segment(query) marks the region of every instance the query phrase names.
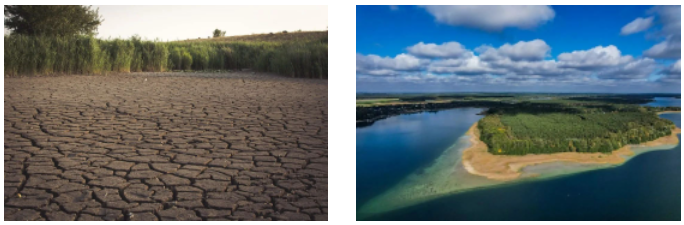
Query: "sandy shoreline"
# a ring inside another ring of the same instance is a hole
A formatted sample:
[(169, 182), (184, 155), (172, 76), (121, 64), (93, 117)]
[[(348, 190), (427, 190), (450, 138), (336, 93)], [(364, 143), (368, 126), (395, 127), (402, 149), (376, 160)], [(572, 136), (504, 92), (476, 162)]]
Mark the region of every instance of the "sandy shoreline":
[[(507, 181), (521, 178), (521, 169), (525, 167), (544, 163), (559, 162), (570, 162), (586, 164), (610, 164), (617, 165), (625, 162), (625, 156), (631, 156), (635, 154), (631, 149), (632, 145), (626, 145), (610, 154), (596, 153), (582, 153), (568, 152), (538, 155), (534, 154), (530, 154), (522, 156), (496, 155), (490, 154), (487, 150), (487, 145), (479, 139), (480, 133), (476, 123), (470, 127), (466, 134), (470, 137), (471, 146), (463, 151), (462, 160), (464, 168), (471, 174), (486, 177), (494, 180)], [(676, 127), (670, 135), (648, 142), (642, 143), (635, 146), (644, 147), (651, 147), (663, 145), (676, 145), (679, 141), (677, 134), (681, 133), (681, 129)]]
[(657, 115), (664, 114), (679, 113), (681, 113), (681, 111), (660, 111), (662, 112), (658, 112)]

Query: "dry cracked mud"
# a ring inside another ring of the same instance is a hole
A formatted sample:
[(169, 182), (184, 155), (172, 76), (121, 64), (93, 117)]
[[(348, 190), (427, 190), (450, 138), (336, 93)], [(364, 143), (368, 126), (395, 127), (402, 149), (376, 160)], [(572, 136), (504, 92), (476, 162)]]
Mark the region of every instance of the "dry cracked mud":
[(327, 128), (327, 81), (319, 80), (284, 78), (279, 76), (244, 73), (198, 74), (157, 73), (101, 76), (73, 76), (5, 78), (4, 176), (5, 220), (327, 220), (328, 173)]

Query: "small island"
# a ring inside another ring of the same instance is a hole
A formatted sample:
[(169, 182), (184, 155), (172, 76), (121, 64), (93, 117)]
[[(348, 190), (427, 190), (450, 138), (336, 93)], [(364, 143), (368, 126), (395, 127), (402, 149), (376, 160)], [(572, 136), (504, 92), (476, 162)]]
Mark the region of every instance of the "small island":
[(575, 102), (565, 101), (557, 104), (535, 103), (520, 104), (490, 109), (485, 117), (471, 127), (467, 134), (471, 137), (471, 146), (463, 152), (463, 165), (470, 173), (498, 180), (511, 180), (521, 177), (520, 170), (526, 166), (561, 161), (580, 163), (593, 163), (622, 164), (625, 160), (624, 156), (629, 156), (634, 154), (630, 149), (630, 145), (653, 146), (678, 143), (677, 135), (681, 131), (671, 121), (659, 118), (656, 113), (643, 107), (611, 104), (582, 104)]
[[(588, 164), (610, 164), (617, 165), (625, 162), (625, 156), (631, 156), (635, 154), (631, 149), (631, 145), (626, 145), (608, 153), (596, 152), (592, 153), (570, 152), (562, 152), (546, 154), (508, 155), (501, 155), (493, 154), (487, 144), (480, 140), (480, 131), (476, 122), (469, 130), (466, 135), (470, 136), (471, 146), (464, 151), (462, 157), (464, 167), (468, 172), (472, 174), (486, 177), (490, 179), (505, 181), (522, 178), (520, 170), (525, 167), (545, 163), (557, 162), (561, 161)], [(676, 127), (671, 130), (670, 135), (664, 136), (654, 140), (638, 144), (641, 147), (655, 147), (665, 145), (676, 145), (679, 141), (676, 135), (681, 133), (681, 129)]]

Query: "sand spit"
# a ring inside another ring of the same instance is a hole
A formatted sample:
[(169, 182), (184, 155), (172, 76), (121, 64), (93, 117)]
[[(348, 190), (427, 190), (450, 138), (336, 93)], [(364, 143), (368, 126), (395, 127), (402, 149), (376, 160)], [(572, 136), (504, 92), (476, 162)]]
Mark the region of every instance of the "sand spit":
[(656, 113), (659, 115), (664, 114), (682, 113), (680, 112), (682, 111), (663, 111), (661, 112)]
[(470, 173), (474, 175), (483, 176), (493, 180), (508, 181), (517, 179), (522, 177), (521, 169), (526, 167), (545, 163), (560, 162), (568, 162), (584, 164), (607, 164), (618, 165), (625, 162), (627, 156), (633, 156), (635, 153), (630, 149), (635, 146), (642, 147), (652, 147), (664, 145), (676, 145), (679, 141), (677, 134), (681, 133), (680, 128), (675, 128), (671, 135), (637, 145), (626, 145), (610, 154), (596, 153), (582, 153), (568, 152), (549, 154), (530, 154), (522, 156), (494, 155), (487, 151), (487, 145), (479, 139), (480, 133), (476, 123), (471, 126), (466, 134), (470, 137), (471, 146), (463, 152), (462, 159), (464, 168)]

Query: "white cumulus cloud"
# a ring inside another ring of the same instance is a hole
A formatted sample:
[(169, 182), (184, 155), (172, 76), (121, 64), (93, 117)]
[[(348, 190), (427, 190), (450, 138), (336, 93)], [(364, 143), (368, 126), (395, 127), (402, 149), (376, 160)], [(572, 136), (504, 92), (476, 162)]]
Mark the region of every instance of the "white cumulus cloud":
[(645, 79), (652, 73), (657, 69), (657, 65), (654, 59), (648, 58), (641, 58), (624, 64), (606, 69), (597, 73), (597, 77), (604, 79)]
[(551, 48), (545, 41), (538, 39), (526, 42), (524, 41), (520, 41), (512, 45), (507, 43), (501, 46), (497, 49), (489, 46), (482, 46), (475, 50), (481, 53), (480, 56), (485, 60), (499, 60), (505, 58), (509, 58), (514, 61), (535, 61), (542, 60), (550, 53)]
[(640, 32), (645, 30), (649, 28), (653, 25), (653, 21), (654, 17), (652, 15), (651, 17), (643, 18), (638, 18), (633, 21), (622, 27), (620, 35), (629, 35), (631, 34)]
[(674, 71), (672, 72), (677, 73), (681, 74), (681, 59), (677, 61), (671, 66), (671, 71)]
[(506, 27), (515, 27), (525, 29), (531, 29), (547, 22), (555, 17), (555, 12), (550, 6), (524, 5), (514, 5), (510, 6), (496, 5), (479, 6), (471, 5), (448, 6), (438, 5), (432, 5), (428, 6), (424, 6), (428, 13), (434, 16), (437, 22), (455, 26), (463, 26), (480, 29), (488, 31), (499, 31)]
[(646, 50), (643, 54), (650, 57), (659, 58), (681, 58), (681, 41), (673, 39), (668, 39), (657, 44)]
[(681, 58), (681, 6), (675, 5), (677, 6), (656, 6), (650, 11), (657, 14), (659, 22), (663, 27), (656, 34), (665, 38), (666, 39), (643, 52), (645, 56), (656, 58), (677, 59)]
[(493, 74), (504, 73), (505, 71), (492, 68), (485, 62), (481, 61), (479, 57), (475, 56), (465, 59), (450, 59), (433, 61), (428, 67), (426, 71), (443, 74), (446, 73), (451, 73), (461, 75), (477, 75), (495, 73)]
[(623, 56), (620, 51), (615, 45), (610, 45), (606, 47), (600, 46), (587, 50), (574, 51), (569, 53), (563, 53), (558, 56), (559, 64), (563, 67), (582, 69), (587, 69), (591, 70), (603, 67), (614, 66), (626, 63), (634, 59), (630, 55)]
[(381, 57), (377, 55), (363, 55), (357, 53), (356, 58), (356, 69), (357, 73), (369, 75), (398, 75), (402, 71), (416, 71), (421, 69), (428, 61), (423, 59), (420, 59), (414, 56), (406, 54), (399, 54), (393, 58), (389, 57)]
[(457, 42), (447, 42), (439, 45), (432, 43), (425, 44), (421, 42), (417, 44), (409, 47), (408, 46), (407, 51), (411, 54), (419, 57), (434, 58), (457, 58), (468, 57), (472, 56), (472, 52), (466, 49), (464, 46)]
[(661, 72), (663, 76), (663, 77), (660, 78), (660, 81), (662, 81), (670, 83), (680, 83), (681, 81), (681, 59), (671, 65)]
[[(456, 82), (460, 84), (467, 82), (475, 84), (506, 84), (510, 86), (522, 85), (573, 84), (581, 85), (589, 82), (593, 85), (617, 85), (621, 83), (648, 82), (651, 75), (658, 76), (661, 82), (672, 83), (680, 80), (681, 61), (669, 65), (666, 69), (652, 58), (646, 57), (636, 58), (630, 55), (625, 55), (615, 46), (597, 46), (590, 49), (562, 53), (553, 59), (549, 53), (551, 48), (541, 39), (529, 41), (521, 41), (514, 44), (506, 43), (497, 48), (489, 46), (482, 46), (473, 51), (454, 44), (457, 48), (448, 48), (446, 43), (441, 45), (420, 43), (406, 48), (411, 54), (400, 54), (394, 57), (386, 57), (357, 54), (357, 74), (361, 80), (378, 79), (393, 81), (404, 81), (416, 83), (427, 82)], [(414, 55), (430, 56), (428, 57), (418, 57)], [(455, 51), (445, 51), (450, 49)]]

